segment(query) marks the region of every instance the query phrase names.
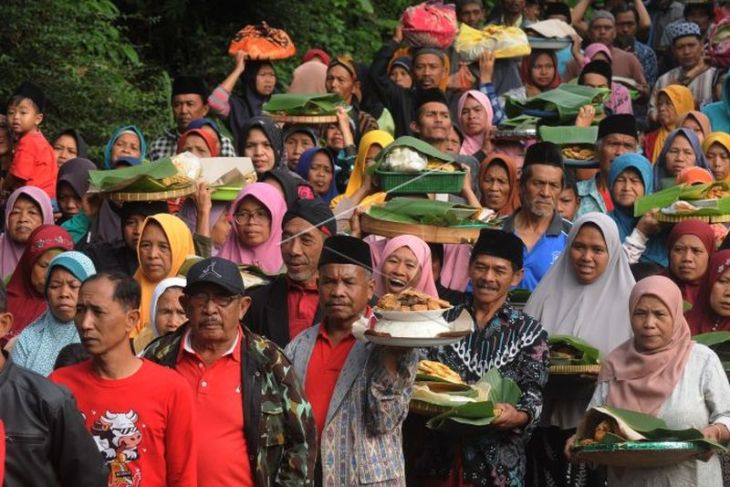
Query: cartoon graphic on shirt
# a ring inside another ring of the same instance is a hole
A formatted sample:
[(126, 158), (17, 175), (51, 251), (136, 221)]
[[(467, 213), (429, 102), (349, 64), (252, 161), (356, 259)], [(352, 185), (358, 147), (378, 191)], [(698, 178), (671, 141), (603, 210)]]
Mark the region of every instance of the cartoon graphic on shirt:
[(140, 458), (138, 447), (142, 440), (142, 432), (137, 428), (138, 415), (135, 411), (131, 410), (125, 413), (114, 413), (107, 411), (92, 424), (91, 433), (106, 461), (110, 468), (109, 487), (139, 487), (141, 483), (141, 470), (135, 465), (129, 463)]

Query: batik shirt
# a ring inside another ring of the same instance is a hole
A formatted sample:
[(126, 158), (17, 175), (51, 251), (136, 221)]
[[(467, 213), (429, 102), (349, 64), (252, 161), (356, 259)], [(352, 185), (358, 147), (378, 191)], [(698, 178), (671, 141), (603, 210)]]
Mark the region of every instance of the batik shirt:
[[(490, 368), (497, 368), (502, 375), (515, 381), (522, 391), (522, 396), (515, 408), (529, 415), (527, 426), (508, 431), (491, 430), (482, 434), (466, 436), (457, 439), (435, 432), (429, 432), (428, 444), (423, 447), (424, 455), (418, 463), (420, 473), (433, 477), (445, 478), (452, 467), (457, 448), (461, 448), (464, 481), (479, 486), (523, 486), (526, 468), (525, 449), (532, 431), (539, 421), (543, 402), (542, 392), (548, 378), (549, 352), (546, 333), (539, 322), (519, 311), (506, 302), (495, 314), (483, 329), (475, 328), (474, 332), (455, 344), (429, 350), (429, 358), (445, 364), (458, 373), (468, 383), (476, 383)], [(473, 316), (473, 296), (467, 295), (464, 303), (453, 308), (447, 316), (447, 320), (453, 320), (466, 310)]]

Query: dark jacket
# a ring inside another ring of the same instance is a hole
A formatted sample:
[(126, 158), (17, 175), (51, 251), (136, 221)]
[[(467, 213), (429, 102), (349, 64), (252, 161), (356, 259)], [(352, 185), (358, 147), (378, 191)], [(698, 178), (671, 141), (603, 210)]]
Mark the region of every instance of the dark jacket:
[[(241, 367), (242, 403), (244, 419), (244, 435), (246, 440), (251, 471), (255, 474), (255, 485), (259, 487), (280, 486), (307, 486), (312, 484), (317, 451), (316, 428), (311, 406), (304, 397), (302, 388), (291, 364), (280, 349), (269, 341), (242, 326), (243, 336), (241, 347)], [(183, 336), (189, 325), (185, 324), (173, 333), (161, 337), (150, 344), (144, 353), (144, 357), (164, 366), (175, 368)]]
[(73, 487), (99, 486), (107, 486), (108, 472), (98, 448), (85, 426), (85, 422), (70, 392), (35, 373), (6, 361), (0, 372), (0, 419), (4, 424), (6, 435), (5, 487), (46, 487), (55, 485)]
[[(283, 274), (278, 276), (269, 284), (253, 289), (249, 294), (252, 300), (251, 305), (244, 318), (244, 323), (250, 330), (271, 340), (280, 347), (284, 347), (294, 338), (289, 335), (288, 286), (286, 276)], [(321, 321), (322, 317), (321, 309), (319, 307), (310, 326), (313, 326)]]

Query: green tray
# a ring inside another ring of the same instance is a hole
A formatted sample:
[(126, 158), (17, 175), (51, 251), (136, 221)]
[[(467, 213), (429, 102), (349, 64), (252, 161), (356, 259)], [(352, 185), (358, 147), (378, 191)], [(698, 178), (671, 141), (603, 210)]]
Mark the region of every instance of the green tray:
[(215, 201), (229, 202), (234, 201), (239, 192), (241, 191), (242, 187), (231, 187), (223, 186), (215, 189), (211, 195), (212, 200)]
[(708, 449), (693, 442), (671, 441), (663, 442), (634, 442), (612, 443), (597, 443), (589, 445), (574, 447), (572, 451), (575, 458), (581, 462), (598, 464), (617, 467), (656, 467), (673, 466), (685, 461), (695, 460), (698, 454), (704, 453)]
[(391, 191), (395, 193), (403, 194), (422, 193), (452, 193), (457, 194), (461, 192), (466, 173), (464, 171), (444, 172), (431, 172), (427, 173), (419, 172), (410, 173), (394, 172), (389, 172), (377, 170), (374, 172), (380, 179), (380, 187), (387, 192)]

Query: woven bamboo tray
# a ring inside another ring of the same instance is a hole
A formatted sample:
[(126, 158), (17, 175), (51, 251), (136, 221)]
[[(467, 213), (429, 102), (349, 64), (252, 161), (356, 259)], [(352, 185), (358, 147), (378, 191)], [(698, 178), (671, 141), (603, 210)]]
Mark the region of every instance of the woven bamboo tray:
[(411, 400), (409, 404), (409, 412), (423, 416), (431, 417), (436, 416), (443, 413), (447, 411), (451, 408), (447, 406), (440, 406), (429, 403), (424, 401), (416, 400)]
[(366, 214), (360, 215), (360, 223), (362, 231), (372, 234), (388, 237), (390, 238), (402, 235), (414, 235), (429, 243), (456, 244), (473, 244), (478, 239), (481, 229), (487, 226), (453, 227), (441, 227), (418, 224), (399, 223), (376, 219)]
[(115, 201), (119, 201), (124, 202), (131, 201), (135, 202), (140, 201), (154, 201), (174, 199), (187, 196), (196, 192), (196, 186), (194, 183), (187, 186), (173, 190), (157, 192), (135, 193), (137, 192), (120, 192), (108, 193), (109, 198)]
[(656, 219), (660, 222), (669, 223), (678, 223), (687, 220), (697, 220), (709, 223), (723, 223), (730, 222), (730, 215), (706, 216), (699, 216), (690, 214), (684, 215), (670, 215), (659, 212)]
[(673, 466), (689, 460), (695, 460), (699, 454), (707, 450), (692, 442), (673, 442), (635, 442), (613, 443), (606, 444), (602, 443), (576, 447), (572, 450), (574, 457), (581, 462), (599, 464), (617, 467), (654, 467)]
[(549, 369), (550, 375), (574, 375), (593, 374), (597, 375), (600, 371), (600, 364), (594, 364), (592, 365), (550, 365)]
[(277, 123), (311, 124), (337, 123), (337, 115), (290, 115), (282, 113), (265, 113)]

